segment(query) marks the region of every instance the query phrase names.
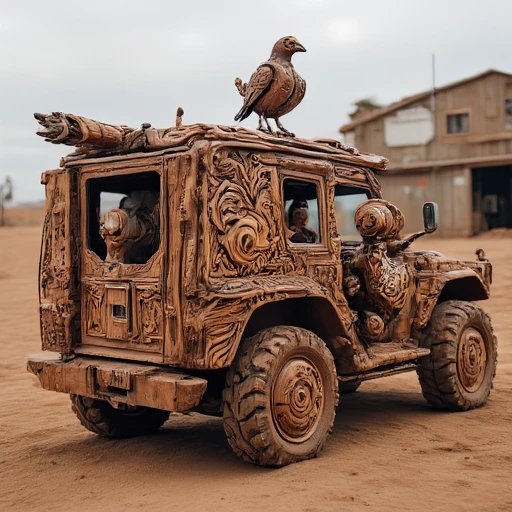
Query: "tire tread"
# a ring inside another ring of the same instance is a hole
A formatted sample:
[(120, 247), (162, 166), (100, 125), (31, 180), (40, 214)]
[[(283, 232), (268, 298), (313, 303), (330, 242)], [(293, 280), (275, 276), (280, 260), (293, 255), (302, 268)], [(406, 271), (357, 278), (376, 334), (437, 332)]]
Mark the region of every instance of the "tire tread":
[[(467, 410), (484, 405), (489, 395), (496, 371), (497, 353), (497, 343), (489, 317), (479, 306), (469, 302), (452, 300), (444, 302), (436, 306), (429, 323), (420, 338), (420, 346), (430, 348), (432, 353), (419, 361), (417, 372), (424, 397), (434, 408), (457, 410)], [(478, 395), (474, 397), (467, 393), (458, 382), (457, 373), (457, 357), (458, 337), (466, 325), (478, 325), (483, 333), (484, 339), (487, 334), (487, 358), (492, 366), (488, 372)]]

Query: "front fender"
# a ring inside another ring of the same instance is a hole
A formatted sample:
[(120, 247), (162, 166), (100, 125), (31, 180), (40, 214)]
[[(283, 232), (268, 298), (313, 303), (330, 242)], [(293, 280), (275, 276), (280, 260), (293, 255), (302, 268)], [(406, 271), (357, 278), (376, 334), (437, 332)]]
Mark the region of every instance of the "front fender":
[(484, 281), (473, 269), (465, 269), (449, 272), (445, 274), (445, 282), (439, 297), (438, 302), (443, 302), (447, 300), (461, 300), (472, 301), (485, 300), (489, 298), (490, 292), (489, 284)]
[(484, 300), (489, 297), (489, 282), (482, 278), (480, 274), (471, 269), (466, 267), (442, 272), (422, 272), (417, 275), (416, 300), (417, 308), (416, 315), (413, 324), (415, 330), (423, 329), (427, 324), (434, 308), (439, 303), (448, 300), (460, 300), (471, 301)]

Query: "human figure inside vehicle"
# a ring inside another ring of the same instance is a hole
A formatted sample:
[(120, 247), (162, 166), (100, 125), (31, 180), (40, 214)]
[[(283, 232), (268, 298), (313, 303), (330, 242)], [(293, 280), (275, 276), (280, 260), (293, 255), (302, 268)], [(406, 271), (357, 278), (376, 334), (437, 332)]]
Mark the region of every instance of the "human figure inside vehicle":
[(288, 210), (288, 221), (289, 229), (294, 233), (290, 236), (289, 240), (294, 243), (317, 243), (318, 236), (315, 231), (307, 227), (309, 220), (308, 204), (306, 200), (302, 200), (294, 199)]

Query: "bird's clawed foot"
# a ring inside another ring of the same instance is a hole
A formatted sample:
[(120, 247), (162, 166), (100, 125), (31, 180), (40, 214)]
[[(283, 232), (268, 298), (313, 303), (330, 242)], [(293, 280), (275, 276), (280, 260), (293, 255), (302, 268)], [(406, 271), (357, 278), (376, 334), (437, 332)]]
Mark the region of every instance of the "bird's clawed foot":
[(279, 131), (275, 134), (279, 136), (291, 137), (295, 137), (295, 134), (290, 132), (284, 128), (284, 127), (277, 117), (275, 120), (276, 124), (279, 129)]
[[(266, 117), (264, 116), (259, 116), (259, 120), (257, 130), (272, 134), (273, 134), (273, 132), (269, 123)], [(266, 126), (265, 128), (263, 125), (263, 121), (265, 122)]]
[(277, 131), (273, 131), (269, 123), (267, 118), (263, 115), (258, 118), (259, 120), (257, 130), (277, 136), (282, 137), (295, 137), (295, 135), (284, 128), (279, 119), (275, 119), (278, 129)]
[(279, 130), (275, 132), (274, 135), (281, 137), (295, 137), (295, 134), (286, 130)]

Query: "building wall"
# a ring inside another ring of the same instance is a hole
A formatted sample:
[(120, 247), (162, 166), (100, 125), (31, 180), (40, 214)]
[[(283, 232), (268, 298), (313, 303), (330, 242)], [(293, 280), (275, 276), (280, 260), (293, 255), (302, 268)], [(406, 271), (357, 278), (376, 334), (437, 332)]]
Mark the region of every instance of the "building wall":
[(435, 132), (434, 129), (434, 117), (431, 110), (425, 107), (419, 106), (398, 111), (395, 116), (387, 116), (384, 120), (384, 130), (385, 144), (390, 148), (396, 147), (426, 145), (434, 139)]
[[(358, 149), (386, 156), (390, 161), (390, 166), (439, 160), (492, 156), (512, 153), (512, 126), (506, 112), (506, 99), (512, 99), (512, 81), (510, 77), (495, 73), (453, 88), (436, 93), (434, 111), (435, 131), (433, 141), (423, 145), (388, 147), (385, 141), (385, 130), (386, 120), (399, 115), (395, 113), (358, 126), (354, 130), (355, 144)], [(469, 133), (461, 134), (446, 134), (447, 114), (468, 112), (470, 117)], [(430, 110), (432, 99), (428, 98), (407, 107), (407, 108), (422, 107)]]
[(404, 233), (411, 233), (423, 229), (422, 207), (426, 201), (435, 201), (439, 207), (439, 226), (435, 235), (442, 237), (471, 236), (472, 232), (471, 175), (471, 169), (462, 167), (454, 167), (441, 170), (390, 174), (383, 173), (378, 176), (382, 187), (384, 198), (399, 207), (405, 217)]
[[(428, 160), (440, 160), (488, 156), (512, 153), (512, 130), (507, 130), (505, 102), (507, 97), (512, 97), (512, 85), (510, 77), (497, 74), (492, 74), (483, 78), (442, 92), (436, 95), (435, 109), (436, 115), (436, 140), (429, 146)], [(462, 134), (446, 134), (447, 114), (469, 112), (469, 132)]]
[[(438, 203), (440, 216), (437, 237), (470, 236), (480, 229), (480, 211), (473, 212), (472, 172), (470, 168), (460, 166), (446, 167), (446, 161), (475, 158), (497, 157), (512, 154), (512, 77), (497, 73), (493, 73), (449, 89), (437, 91), (434, 98), (428, 97), (409, 105), (407, 109), (415, 108), (417, 112), (431, 111), (434, 128), (433, 138), (424, 144), (402, 145), (396, 140), (405, 132), (404, 144), (411, 140), (411, 134), (407, 132), (407, 122), (412, 130), (417, 130), (416, 139), (424, 137), (427, 120), (422, 119), (423, 127), (414, 125), (414, 112), (399, 111), (355, 127), (352, 143), (360, 150), (385, 156), (390, 160), (389, 168), (397, 167), (396, 172), (383, 173), (379, 177), (385, 198), (398, 206), (405, 215), (406, 221), (404, 232), (409, 233), (423, 229), (422, 208), (424, 202), (431, 201)], [(469, 129), (467, 133), (447, 134), (447, 114), (469, 113)], [(392, 137), (386, 136), (386, 125), (393, 130)], [(434, 163), (444, 161), (443, 166), (436, 166)], [(486, 165), (484, 160), (479, 165)], [(489, 162), (488, 166), (497, 165)], [(424, 162), (423, 170), (419, 170)]]

